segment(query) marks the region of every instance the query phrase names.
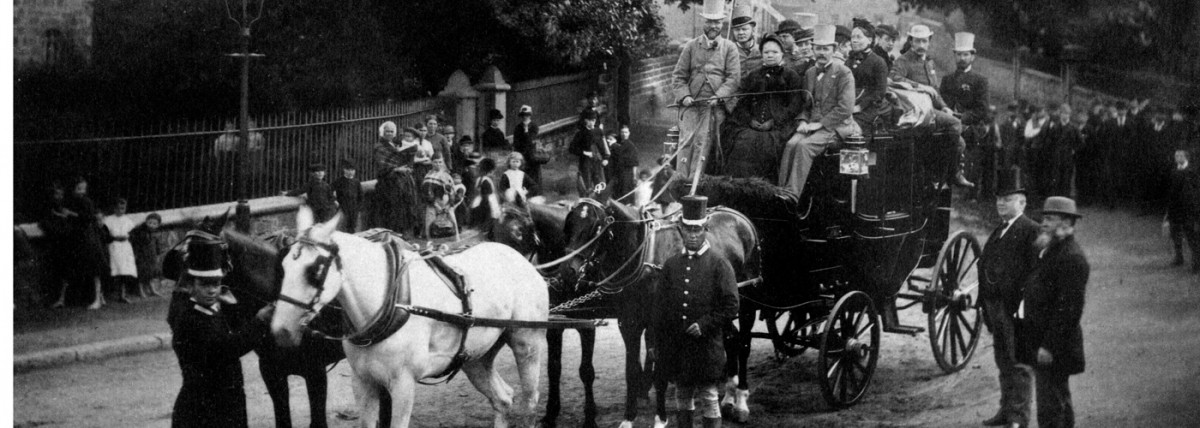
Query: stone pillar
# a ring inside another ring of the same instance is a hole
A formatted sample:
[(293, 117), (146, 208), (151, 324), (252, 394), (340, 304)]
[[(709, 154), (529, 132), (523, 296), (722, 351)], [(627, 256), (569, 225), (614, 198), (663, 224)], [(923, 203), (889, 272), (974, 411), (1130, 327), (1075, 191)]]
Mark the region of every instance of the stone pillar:
[(490, 123), (487, 116), (490, 109), (496, 109), (501, 111), (505, 115), (505, 119), (501, 120), (500, 127), (508, 134), (506, 122), (509, 115), (507, 108), (506, 93), (511, 90), (511, 86), (504, 79), (498, 68), (493, 65), (487, 68), (484, 73), (479, 82), (475, 87), (479, 92), (488, 95), (484, 97), (484, 101), (480, 107), (480, 115), (482, 127), (487, 127)]
[(459, 136), (470, 135), (478, 145), (479, 137), (476, 133), (477, 129), (477, 102), (480, 95), (470, 84), (469, 77), (461, 70), (456, 70), (450, 77), (446, 86), (437, 96), (442, 97), (449, 97), (456, 100), (455, 126)]

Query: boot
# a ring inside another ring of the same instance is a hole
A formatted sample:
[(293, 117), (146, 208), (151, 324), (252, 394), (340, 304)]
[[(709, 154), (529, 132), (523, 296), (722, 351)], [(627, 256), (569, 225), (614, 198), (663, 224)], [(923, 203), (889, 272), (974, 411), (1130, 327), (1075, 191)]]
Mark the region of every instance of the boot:
[(677, 410), (677, 424), (678, 428), (693, 428), (693, 410)]
[(703, 428), (721, 428), (722, 424), (722, 418), (703, 418)]
[(962, 172), (962, 168), (964, 159), (965, 147), (965, 141), (959, 136), (954, 158), (950, 162), (952, 180), (951, 181), (952, 184), (959, 187), (969, 188), (973, 188), (976, 186), (966, 179)]

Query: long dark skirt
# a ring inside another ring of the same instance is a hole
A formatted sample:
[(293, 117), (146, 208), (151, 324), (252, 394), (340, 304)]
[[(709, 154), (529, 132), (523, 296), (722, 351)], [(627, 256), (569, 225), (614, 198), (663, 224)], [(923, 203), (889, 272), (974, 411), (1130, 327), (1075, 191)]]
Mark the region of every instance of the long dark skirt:
[(777, 180), (781, 154), (788, 139), (793, 133), (795, 128), (793, 124), (774, 125), (770, 131), (760, 131), (744, 126), (734, 125), (726, 127), (722, 137), (722, 144), (725, 151), (725, 161), (723, 175), (742, 178), (759, 177), (773, 183)]
[(393, 171), (379, 177), (373, 202), (372, 223), (374, 227), (382, 227), (411, 237), (415, 229), (421, 227), (418, 206), (417, 187), (413, 178), (413, 173), (408, 171), (400, 172)]

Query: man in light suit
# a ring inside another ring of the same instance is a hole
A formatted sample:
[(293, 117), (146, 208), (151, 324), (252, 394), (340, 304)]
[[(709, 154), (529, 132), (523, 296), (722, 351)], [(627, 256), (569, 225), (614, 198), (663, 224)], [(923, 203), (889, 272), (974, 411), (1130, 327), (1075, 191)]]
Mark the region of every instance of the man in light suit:
[(805, 76), (806, 88), (812, 88), (813, 102), (800, 116), (796, 132), (786, 144), (781, 161), (778, 183), (791, 189), (798, 194), (802, 194), (814, 160), (828, 147), (842, 138), (861, 134), (860, 128), (852, 116), (855, 100), (855, 86), (852, 71), (835, 58), (836, 44), (836, 28), (832, 25), (817, 25), (814, 31), (814, 49), (817, 61), (815, 66), (807, 70)]
[(684, 47), (674, 68), (672, 84), (674, 101), (683, 109), (680, 125), (679, 155), (676, 159), (676, 170), (689, 177), (695, 172), (700, 161), (711, 153), (712, 140), (724, 119), (725, 111), (720, 98), (729, 97), (736, 92), (741, 76), (741, 57), (736, 43), (720, 36), (725, 17), (724, 0), (706, 0), (700, 14), (705, 19), (704, 34), (688, 42)]
[(980, 303), (984, 311), (984, 320), (993, 337), (995, 362), (999, 371), (999, 381), (1001, 389), (1000, 409), (997, 414), (982, 423), (987, 426), (1026, 425), (1030, 418), (1030, 407), (1032, 375), (1027, 367), (1017, 364), (1016, 358), (1013, 315), (1017, 310), (1024, 284), (1037, 259), (1037, 251), (1034, 244), (1039, 232), (1038, 224), (1025, 215), (1026, 191), (1019, 184), (1019, 169), (1002, 170), (996, 201), (996, 208), (1003, 222), (990, 235), (980, 261), (981, 265)]

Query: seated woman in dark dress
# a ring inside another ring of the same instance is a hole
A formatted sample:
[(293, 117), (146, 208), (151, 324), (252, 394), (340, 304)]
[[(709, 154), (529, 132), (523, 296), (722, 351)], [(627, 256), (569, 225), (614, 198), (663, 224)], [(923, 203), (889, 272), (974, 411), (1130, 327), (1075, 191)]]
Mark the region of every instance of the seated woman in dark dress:
[(876, 118), (888, 110), (889, 106), (885, 98), (886, 93), (888, 69), (886, 61), (876, 53), (873, 48), (875, 42), (873, 26), (867, 21), (855, 18), (853, 22), (854, 27), (851, 32), (850, 45), (851, 52), (845, 66), (850, 68), (854, 77), (856, 92), (856, 99), (853, 116), (863, 131), (864, 135), (872, 135)]
[(803, 79), (794, 69), (784, 66), (782, 48), (783, 44), (774, 34), (763, 37), (759, 47), (763, 55), (763, 67), (743, 77), (739, 92), (745, 94), (754, 94), (766, 92), (782, 92), (769, 94), (740, 96), (730, 121), (726, 121), (721, 137), (725, 158), (723, 174), (733, 177), (760, 177), (772, 182), (777, 178), (780, 154), (789, 137), (795, 132), (796, 119), (803, 106), (803, 97), (800, 91)]

